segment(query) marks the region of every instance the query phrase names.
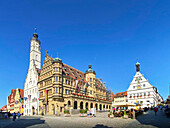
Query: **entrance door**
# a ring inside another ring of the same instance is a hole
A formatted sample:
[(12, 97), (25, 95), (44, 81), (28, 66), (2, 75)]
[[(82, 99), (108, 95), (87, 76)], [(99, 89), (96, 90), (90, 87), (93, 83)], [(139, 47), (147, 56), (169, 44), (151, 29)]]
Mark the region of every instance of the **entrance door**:
[(77, 109), (77, 101), (74, 101), (74, 109)]
[(60, 112), (62, 112), (62, 107), (60, 107)]
[(83, 102), (81, 102), (80, 105), (80, 109), (83, 109)]

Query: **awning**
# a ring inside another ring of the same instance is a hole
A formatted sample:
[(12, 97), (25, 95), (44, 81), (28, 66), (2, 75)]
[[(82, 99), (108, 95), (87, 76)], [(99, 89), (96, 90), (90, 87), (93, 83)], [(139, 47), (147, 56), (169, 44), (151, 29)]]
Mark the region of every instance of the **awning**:
[(127, 102), (122, 102), (118, 103), (114, 103), (113, 102), (112, 107), (123, 107), (136, 106), (135, 104)]

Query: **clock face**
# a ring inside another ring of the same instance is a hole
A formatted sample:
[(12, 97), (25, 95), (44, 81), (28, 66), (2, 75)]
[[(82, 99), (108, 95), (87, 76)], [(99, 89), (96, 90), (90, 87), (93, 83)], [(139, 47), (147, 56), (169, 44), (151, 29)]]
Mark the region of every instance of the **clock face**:
[(139, 89), (141, 89), (141, 86), (139, 85), (136, 87)]

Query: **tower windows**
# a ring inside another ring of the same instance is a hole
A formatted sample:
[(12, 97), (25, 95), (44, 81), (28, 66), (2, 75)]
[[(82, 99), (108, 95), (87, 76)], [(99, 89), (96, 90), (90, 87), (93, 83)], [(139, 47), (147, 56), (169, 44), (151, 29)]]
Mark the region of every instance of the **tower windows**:
[(90, 78), (90, 82), (92, 82), (92, 78)]

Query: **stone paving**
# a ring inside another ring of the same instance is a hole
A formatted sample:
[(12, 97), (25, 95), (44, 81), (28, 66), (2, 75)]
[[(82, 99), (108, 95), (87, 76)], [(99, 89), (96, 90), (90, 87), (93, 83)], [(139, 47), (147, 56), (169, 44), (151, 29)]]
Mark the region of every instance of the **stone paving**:
[[(11, 121), (10, 119), (6, 120), (0, 120), (0, 128), (26, 128), (24, 127), (33, 128), (56, 128), (54, 127), (61, 128), (137, 128), (135, 127), (144, 128), (152, 128), (159, 127), (161, 126), (162, 122), (166, 124), (164, 128), (169, 127), (169, 125), (167, 125), (170, 121), (164, 114), (164, 112), (160, 113), (159, 111), (157, 117), (156, 118), (153, 111), (149, 111), (144, 114), (140, 116), (135, 120), (131, 119), (114, 118), (112, 119), (107, 117), (108, 112), (101, 113), (97, 113), (97, 116), (92, 118), (82, 117), (80, 117), (77, 115), (70, 117), (66, 117), (46, 116), (33, 116), (29, 117), (25, 116), (21, 117), (21, 119), (16, 119), (16, 121)], [(157, 125), (153, 123), (157, 121), (153, 121), (156, 120), (160, 120), (158, 124), (161, 124), (159, 125)]]
[(160, 111), (161, 110), (158, 110), (157, 115), (156, 117), (155, 114), (153, 110), (152, 110), (150, 111), (149, 111), (144, 114), (137, 117), (137, 122), (138, 120), (141, 124), (150, 125), (161, 128), (170, 128), (170, 117), (167, 117), (164, 112), (164, 110)]

